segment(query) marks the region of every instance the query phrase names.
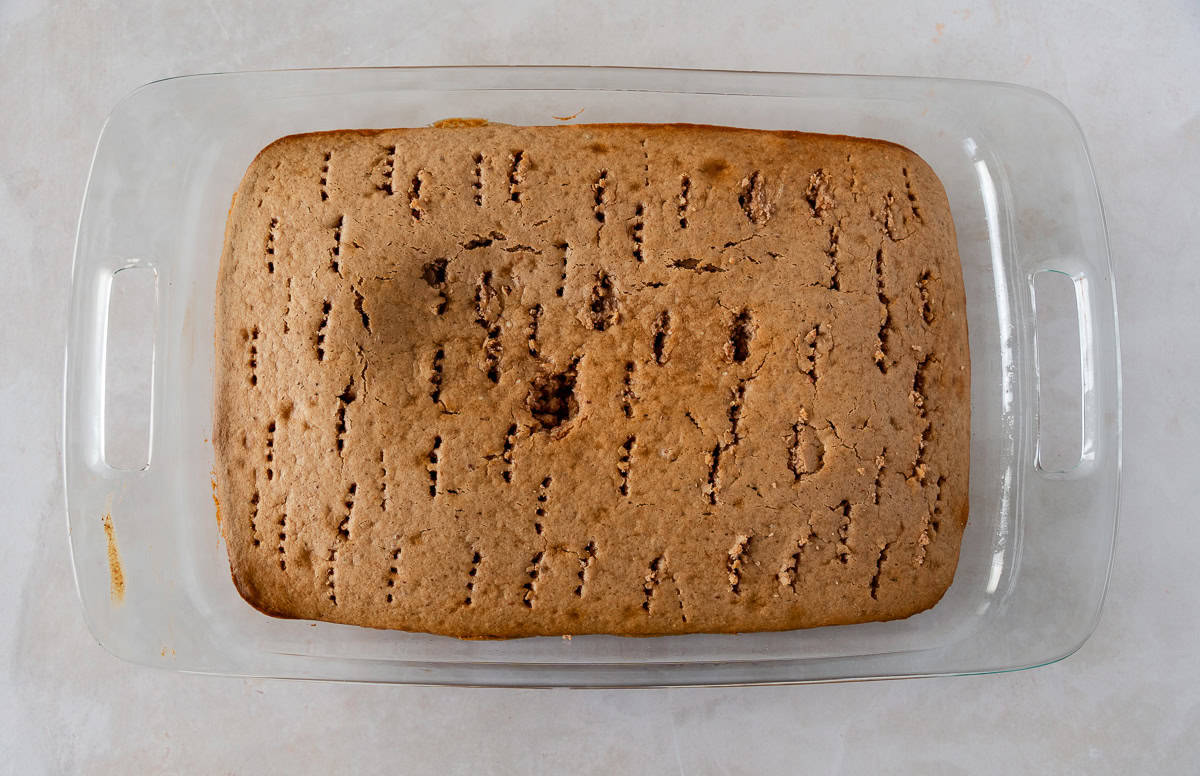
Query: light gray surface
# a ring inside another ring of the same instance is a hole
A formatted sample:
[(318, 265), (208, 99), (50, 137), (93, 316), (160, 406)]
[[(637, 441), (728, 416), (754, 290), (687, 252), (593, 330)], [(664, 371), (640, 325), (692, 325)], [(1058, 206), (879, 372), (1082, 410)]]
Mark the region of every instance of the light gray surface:
[[(1200, 493), (1194, 329), (1200, 278), (1195, 229), (1200, 161), (1200, 114), (1195, 93), (1200, 65), (1200, 10), (1185, 0), (1063, 11), (1038, 3), (948, 3), (914, 11), (886, 1), (818, 11), (763, 1), (730, 16), (724, 3), (604, 4), (602, 11), (574, 3), (420, 3), (407, 12), (386, 3), (233, 12), (209, 2), (172, 2), (136, 11), (100, 2), (58, 6), (11, 0), (0, 6), (0, 250), (6, 268), (0, 299), (8, 321), (0, 345), (0, 492), (7, 494), (0, 638), (0, 772), (328, 772), (357, 758), (364, 770), (453, 773), (512, 771), (740, 773), (769, 772), (1085, 773), (1192, 772), (1200, 765), (1200, 666), (1194, 655), (1200, 607), (1193, 585), (1200, 545), (1194, 502)], [(273, 67), (504, 62), (657, 65), (959, 76), (1010, 81), (1048, 90), (1073, 109), (1089, 139), (1107, 212), (1122, 311), (1127, 440), (1122, 523), (1106, 611), (1095, 635), (1075, 656), (1053, 666), (1012, 675), (801, 687), (621, 692), (493, 691), (357, 686), (193, 677), (130, 667), (107, 655), (86, 632), (71, 581), (58, 460), (61, 352), (73, 232), (92, 147), (106, 111), (126, 92), (146, 81), (189, 72)]]

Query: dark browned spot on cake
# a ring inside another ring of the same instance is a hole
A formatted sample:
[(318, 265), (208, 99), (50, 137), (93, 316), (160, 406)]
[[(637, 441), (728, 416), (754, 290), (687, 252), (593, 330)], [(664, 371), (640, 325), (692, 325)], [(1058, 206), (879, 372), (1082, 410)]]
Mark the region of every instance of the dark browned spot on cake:
[(576, 357), (565, 370), (554, 372), (546, 372), (535, 377), (531, 382), (525, 405), (535, 421), (537, 430), (554, 430), (573, 418), (578, 409), (578, 404), (574, 394), (580, 357)]

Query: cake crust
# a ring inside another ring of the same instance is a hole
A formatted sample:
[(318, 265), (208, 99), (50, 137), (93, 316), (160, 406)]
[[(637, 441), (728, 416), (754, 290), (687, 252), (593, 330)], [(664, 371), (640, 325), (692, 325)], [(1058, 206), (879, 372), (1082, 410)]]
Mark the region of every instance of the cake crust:
[(230, 209), (217, 287), (214, 410), (215, 482), (234, 582), (245, 600), (268, 614), (475, 638), (596, 633), (632, 635), (779, 630), (906, 617), (936, 604), (953, 579), (968, 508), (970, 377), (963, 282), (950, 209), (940, 181), (924, 161), (900, 145), (849, 137), (688, 125), (580, 125), (549, 127), (467, 125), (295, 135), (271, 143), (250, 164)]

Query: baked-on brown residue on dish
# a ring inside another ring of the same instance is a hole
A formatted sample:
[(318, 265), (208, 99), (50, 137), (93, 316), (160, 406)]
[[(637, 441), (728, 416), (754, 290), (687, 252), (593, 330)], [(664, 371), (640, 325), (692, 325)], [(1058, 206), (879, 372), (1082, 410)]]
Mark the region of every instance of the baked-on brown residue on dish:
[(433, 128), (335, 132), (287, 137), (265, 148), (247, 171), (230, 213), (218, 283), (214, 433), (217, 490), (234, 581), (247, 601), (272, 614), (476, 638), (604, 632), (629, 635), (773, 630), (904, 617), (935, 604), (953, 577), (967, 511), (969, 380), (964, 293), (949, 206), (937, 176), (917, 155), (893, 144), (845, 137), (676, 125), (507, 126), (456, 122)]
[(125, 591), (125, 582), (113, 525), (110, 513), (105, 513), (102, 519), (107, 545), (107, 554), (110, 576), (110, 598), (115, 603), (123, 602)]
[(219, 531), (221, 527), (221, 516), (220, 503), (217, 491), (217, 487), (215, 471), (210, 481), (212, 492), (212, 497), (214, 504), (215, 517)]

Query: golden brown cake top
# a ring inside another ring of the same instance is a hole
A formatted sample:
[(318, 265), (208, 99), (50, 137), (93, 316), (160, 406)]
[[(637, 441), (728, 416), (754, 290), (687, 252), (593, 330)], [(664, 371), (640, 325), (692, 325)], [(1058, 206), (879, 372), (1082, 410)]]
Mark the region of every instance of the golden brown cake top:
[(784, 629), (908, 616), (935, 603), (952, 580), (967, 509), (969, 374), (963, 288), (949, 207), (937, 177), (919, 157), (895, 144), (844, 137), (679, 125), (461, 126), (297, 135), (272, 143), (250, 165), (230, 212), (218, 286), (214, 422), (218, 487), (233, 575), (246, 600), (272, 614), (472, 637), (586, 633), (650, 634)]

